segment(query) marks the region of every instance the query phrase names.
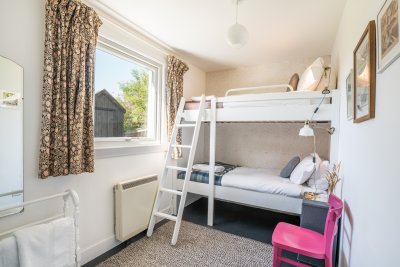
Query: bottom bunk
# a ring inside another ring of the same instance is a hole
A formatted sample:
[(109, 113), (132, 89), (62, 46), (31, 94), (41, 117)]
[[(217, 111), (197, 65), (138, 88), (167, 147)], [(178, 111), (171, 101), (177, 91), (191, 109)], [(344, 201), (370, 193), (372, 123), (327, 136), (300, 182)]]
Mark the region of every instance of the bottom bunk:
[[(217, 199), (236, 203), (285, 213), (298, 215), (301, 214), (301, 208), (303, 196), (307, 192), (315, 192), (324, 195), (326, 191), (313, 188), (305, 184), (300, 185), (292, 183), (290, 179), (280, 177), (278, 169), (251, 168), (243, 167), (216, 162), (216, 170), (215, 174), (214, 197)], [(210, 196), (210, 186), (208, 183), (208, 172), (204, 164), (199, 169), (205, 168), (202, 171), (195, 168), (192, 172), (190, 181), (188, 181), (188, 192), (206, 196)], [(176, 189), (182, 190), (185, 172), (179, 172), (177, 176)]]
[[(301, 215), (301, 207), (302, 199), (300, 198), (289, 197), (282, 195), (271, 194), (229, 187), (219, 186), (214, 186), (214, 192), (215, 199), (221, 200), (254, 207), (266, 209), (279, 212), (283, 212), (288, 214)], [(188, 192), (206, 196), (208, 196), (210, 190), (208, 184), (201, 183), (190, 181), (188, 181)], [(177, 181), (177, 189), (181, 190), (183, 186), (183, 180), (179, 179)]]

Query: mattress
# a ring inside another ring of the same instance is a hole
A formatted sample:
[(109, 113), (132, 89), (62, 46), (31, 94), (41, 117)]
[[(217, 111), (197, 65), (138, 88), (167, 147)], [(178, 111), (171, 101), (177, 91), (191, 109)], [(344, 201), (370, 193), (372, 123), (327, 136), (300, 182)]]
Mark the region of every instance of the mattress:
[[(315, 192), (315, 189), (304, 185), (298, 185), (293, 183), (287, 178), (283, 178), (279, 176), (280, 170), (278, 169), (252, 168), (242, 167), (216, 162), (216, 165), (224, 166), (226, 170), (222, 173), (215, 173), (215, 185), (235, 188), (272, 194), (275, 194), (293, 197), (301, 197), (306, 192)], [(201, 171), (192, 171), (190, 180), (194, 182), (208, 183), (209, 173)], [(184, 179), (185, 173), (184, 171), (178, 173), (178, 179)], [(323, 191), (317, 190), (318, 193), (326, 193)]]
[[(231, 187), (248, 190), (267, 193), (283, 195), (293, 197), (300, 197), (306, 192), (315, 192), (315, 189), (309, 187), (304, 185), (298, 185), (293, 183), (287, 178), (283, 178), (279, 176), (280, 170), (278, 169), (251, 168), (243, 167), (239, 167), (224, 175), (221, 181), (221, 186)], [(324, 192), (320, 190), (316, 191), (320, 193)]]

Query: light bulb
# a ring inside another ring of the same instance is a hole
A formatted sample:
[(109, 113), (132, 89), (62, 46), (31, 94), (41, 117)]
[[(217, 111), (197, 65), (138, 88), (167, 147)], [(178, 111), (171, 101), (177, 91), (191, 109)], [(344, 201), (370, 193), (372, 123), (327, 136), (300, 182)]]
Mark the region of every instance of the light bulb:
[(243, 25), (237, 23), (233, 25), (228, 29), (227, 37), (227, 41), (229, 45), (235, 48), (240, 48), (244, 46), (248, 40), (249, 34), (247, 30)]

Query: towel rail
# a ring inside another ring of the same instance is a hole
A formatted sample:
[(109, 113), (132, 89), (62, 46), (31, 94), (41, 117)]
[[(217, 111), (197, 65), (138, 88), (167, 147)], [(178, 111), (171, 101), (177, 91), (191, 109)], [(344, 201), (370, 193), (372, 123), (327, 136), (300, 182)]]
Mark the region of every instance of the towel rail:
[(4, 197), (6, 196), (19, 194), (23, 193), (23, 190), (16, 190), (14, 191), (13, 191), (5, 193), (1, 193), (0, 196), (0, 197)]
[(0, 208), (0, 213), (4, 211), (5, 211), (17, 208), (22, 207), (28, 206), (33, 204), (46, 201), (52, 199), (66, 196), (70, 194), (69, 192), (62, 192), (64, 193), (57, 194), (50, 196), (37, 199), (20, 203), (10, 205), (4, 208)]
[[(79, 243), (79, 198), (77, 193), (73, 190), (67, 190), (65, 192), (25, 202), (17, 204), (10, 205), (6, 207), (0, 209), (0, 213), (9, 210), (27, 206), (38, 203), (62, 197), (64, 201), (64, 217), (69, 217), (73, 218), (74, 222), (75, 232), (75, 263), (76, 267), (80, 266), (79, 265), (80, 259), (79, 250), (80, 252)], [(31, 226), (42, 223), (62, 217), (62, 215), (58, 215), (46, 219), (18, 227), (10, 230), (6, 232), (0, 233), (0, 238), (8, 235), (18, 230)], [(71, 210), (71, 202), (73, 207)]]

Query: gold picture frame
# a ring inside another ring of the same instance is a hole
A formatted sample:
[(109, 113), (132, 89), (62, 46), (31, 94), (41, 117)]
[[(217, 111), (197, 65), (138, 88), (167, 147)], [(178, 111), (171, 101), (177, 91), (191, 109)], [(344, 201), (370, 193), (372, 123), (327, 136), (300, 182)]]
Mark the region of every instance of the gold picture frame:
[(376, 79), (376, 30), (375, 21), (370, 21), (362, 36), (353, 52), (354, 87), (354, 122), (359, 123), (371, 119), (375, 117), (375, 101)]

